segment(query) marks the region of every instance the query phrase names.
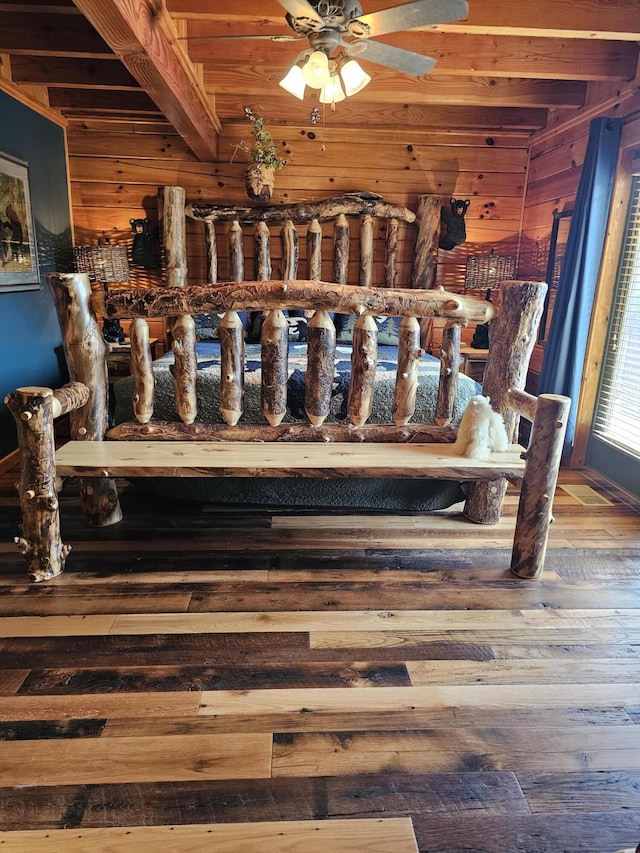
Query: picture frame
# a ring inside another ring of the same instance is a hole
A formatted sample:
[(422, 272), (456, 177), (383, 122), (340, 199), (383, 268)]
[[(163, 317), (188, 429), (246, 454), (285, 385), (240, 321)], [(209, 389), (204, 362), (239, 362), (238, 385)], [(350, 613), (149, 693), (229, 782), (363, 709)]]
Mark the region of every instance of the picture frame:
[(32, 215), (27, 163), (0, 152), (0, 293), (4, 292), (40, 289), (40, 284), (35, 229)]

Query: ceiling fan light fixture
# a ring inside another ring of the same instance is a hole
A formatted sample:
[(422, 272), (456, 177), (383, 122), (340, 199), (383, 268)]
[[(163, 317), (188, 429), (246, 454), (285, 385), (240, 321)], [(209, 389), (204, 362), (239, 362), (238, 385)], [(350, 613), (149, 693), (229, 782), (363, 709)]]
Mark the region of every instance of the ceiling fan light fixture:
[(321, 89), (329, 83), (331, 76), (329, 69), (329, 62), (326, 53), (320, 50), (316, 50), (312, 52), (302, 70), (303, 79), (310, 88)]
[(346, 96), (352, 96), (362, 91), (371, 80), (371, 77), (362, 68), (355, 59), (350, 59), (341, 66), (340, 73), (344, 86)]
[(297, 62), (290, 69), (283, 79), (279, 81), (279, 85), (288, 92), (297, 98), (303, 101), (306, 84), (302, 68)]
[(341, 84), (339, 74), (333, 74), (330, 78), (329, 82), (323, 87), (320, 93), (319, 98), (320, 103), (327, 104), (334, 104), (345, 100), (346, 96)]

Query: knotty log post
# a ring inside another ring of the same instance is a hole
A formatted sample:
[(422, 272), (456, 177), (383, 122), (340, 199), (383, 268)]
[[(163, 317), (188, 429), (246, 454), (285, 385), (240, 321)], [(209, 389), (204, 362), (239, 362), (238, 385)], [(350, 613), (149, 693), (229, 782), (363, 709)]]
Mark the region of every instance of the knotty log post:
[(372, 283), (373, 261), (373, 218), (367, 214), (361, 218), (360, 235), (360, 262), (359, 285), (363, 287), (371, 287)]
[(30, 578), (35, 581), (47, 580), (61, 573), (70, 548), (61, 541), (58, 497), (56, 490), (53, 390), (34, 386), (18, 389), (4, 399), (16, 422), (20, 454), (20, 481), (18, 485), (22, 515), (21, 536), (15, 538), (18, 549), (26, 558)]
[(185, 286), (187, 282), (187, 264), (185, 226), (185, 188), (176, 186), (165, 186), (159, 188), (159, 216), (162, 228), (162, 240), (166, 282), (169, 287)]
[(398, 271), (397, 252), (398, 241), (399, 221), (395, 218), (388, 220), (385, 244), (385, 286), (393, 288), (396, 284)]
[(443, 330), (442, 343), (440, 356), (441, 360), (440, 376), (437, 399), (435, 420), (437, 425), (445, 425), (451, 422), (458, 388), (458, 379), (460, 363), (459, 353), (460, 349), (461, 329), (460, 324), (453, 321), (448, 321)]
[(228, 233), (229, 247), (230, 275), (231, 281), (240, 282), (244, 280), (243, 232), (238, 220), (234, 220)]
[(351, 377), (348, 398), (348, 417), (355, 426), (361, 426), (365, 424), (371, 413), (377, 360), (377, 349), (378, 329), (372, 316), (362, 314), (354, 326), (351, 362)]
[(298, 238), (296, 227), (291, 219), (287, 219), (284, 224), (281, 230), (281, 237), (283, 253), (283, 267), (282, 278), (286, 280), (293, 280), (297, 279), (298, 261), (299, 257)]
[(415, 244), (411, 280), (413, 288), (430, 289), (434, 288), (436, 281), (441, 205), (441, 200), (439, 196), (431, 195), (423, 195), (418, 198), (418, 207), (416, 217), (418, 231)]
[(211, 284), (217, 283), (218, 270), (217, 243), (215, 228), (215, 223), (211, 221), (205, 221), (204, 226), (207, 266), (207, 282)]
[(422, 353), (420, 346), (420, 328), (418, 320), (414, 317), (404, 317), (401, 322), (399, 328), (398, 359), (394, 397), (392, 409), (392, 418), (397, 427), (407, 424), (413, 416), (415, 411), (418, 382), (418, 366)]
[[(47, 280), (53, 294), (62, 334), (64, 352), (71, 380), (84, 384), (89, 390), (89, 400), (84, 406), (71, 412), (70, 419), (70, 432), (72, 440), (102, 441), (108, 427), (108, 386), (106, 356), (107, 350), (97, 321), (90, 307), (91, 288), (87, 274), (82, 273), (69, 274), (47, 274)], [(119, 522), (122, 517), (115, 480), (111, 478), (83, 478), (79, 479), (79, 490), (84, 517), (88, 523), (94, 526), (108, 526)]]
[(529, 447), (526, 453), (526, 463), (517, 516), (511, 564), (513, 574), (522, 578), (538, 578), (543, 570), (554, 496), (571, 402), (569, 398), (561, 395), (541, 394), (538, 401)]
[(317, 219), (313, 219), (310, 223), (307, 232), (307, 276), (309, 280), (321, 280), (322, 251), (321, 249), (322, 239), (322, 232), (321, 227)]
[(288, 325), (286, 317), (280, 309), (270, 310), (264, 321), (261, 334), (261, 403), (263, 413), (271, 426), (276, 426), (280, 424), (286, 413), (286, 399), (288, 372), (287, 366), (288, 356)]
[(196, 384), (197, 374), (197, 359), (195, 346), (196, 342), (195, 323), (192, 316), (187, 313), (178, 317), (173, 329), (173, 342), (174, 364), (170, 368), (174, 380), (176, 409), (182, 421), (186, 424), (191, 424), (195, 420), (197, 413)]
[(235, 426), (242, 414), (243, 408), (244, 378), (244, 331), (242, 322), (237, 312), (229, 311), (225, 315), (218, 327), (221, 355), (221, 374), (220, 411), (226, 423), (231, 426)]
[(148, 323), (142, 318), (134, 318), (130, 324), (129, 334), (131, 346), (131, 368), (134, 381), (133, 408), (136, 419), (141, 423), (147, 423), (153, 415), (155, 382), (152, 370), (152, 362), (149, 341), (149, 330)]
[(336, 345), (336, 330), (328, 311), (316, 311), (308, 324), (307, 333), (307, 368), (305, 380), (305, 410), (310, 422), (318, 428), (330, 413), (331, 392), (334, 374), (334, 361)]
[(257, 222), (254, 234), (256, 280), (261, 281), (265, 281), (270, 280), (272, 271), (270, 252), (270, 234), (269, 229), (265, 222)]
[(56, 390), (38, 387), (19, 388), (4, 400), (16, 420), (20, 454), (20, 480), (17, 485), (22, 513), (21, 536), (14, 538), (19, 551), (26, 557), (30, 579), (36, 581), (47, 580), (61, 573), (71, 546), (63, 545), (60, 535), (60, 525), (55, 464), (55, 439), (53, 425), (54, 419), (87, 404), (90, 395), (87, 387), (79, 382), (72, 382)]
[(342, 212), (337, 218), (334, 227), (334, 246), (333, 269), (333, 281), (339, 284), (346, 284), (347, 280), (349, 253), (349, 224), (345, 215)]
[[(530, 358), (535, 342), (537, 329), (542, 312), (547, 285), (543, 282), (506, 281), (501, 284), (500, 297), (500, 316), (490, 322), (490, 349), (484, 376), (483, 393), (490, 398), (492, 407), (502, 414), (509, 439), (513, 442), (516, 438), (519, 417), (509, 404), (508, 393), (510, 389), (523, 390)], [(474, 483), (469, 489), (464, 509), (465, 516), (478, 523), (492, 524), (499, 520), (507, 484), (505, 480)]]

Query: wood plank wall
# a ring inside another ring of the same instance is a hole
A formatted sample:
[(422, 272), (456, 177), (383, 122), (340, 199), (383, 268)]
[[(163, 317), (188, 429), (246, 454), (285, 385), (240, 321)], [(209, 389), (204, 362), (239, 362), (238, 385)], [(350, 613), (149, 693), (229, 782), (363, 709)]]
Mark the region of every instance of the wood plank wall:
[[(452, 290), (463, 289), (466, 255), (490, 252), (516, 253), (518, 247), (528, 154), (528, 132), (447, 131), (421, 132), (371, 130), (368, 135), (338, 127), (331, 129), (328, 122), (324, 131), (319, 127), (270, 127), (281, 155), (287, 158), (287, 166), (276, 174), (274, 204), (324, 198), (352, 190), (366, 190), (381, 194), (389, 201), (414, 207), (419, 194), (438, 194), (447, 205), (451, 197), (471, 199), (467, 217), (467, 243), (450, 252), (441, 252), (438, 283)], [(166, 183), (186, 186), (187, 200), (210, 200), (225, 204), (248, 204), (243, 182), (246, 154), (242, 149), (251, 141), (248, 122), (226, 124), (221, 140), (219, 163), (199, 163), (168, 125), (154, 121), (71, 121), (68, 133), (71, 187), (76, 244), (95, 243), (99, 237), (119, 243), (132, 241), (129, 219), (147, 216), (156, 224), (156, 187)], [(195, 283), (204, 279), (204, 265), (190, 247), (190, 279)], [(408, 279), (409, 247), (400, 247), (400, 281)], [(247, 240), (247, 278), (253, 268), (253, 248)], [(155, 275), (133, 268), (133, 279), (153, 279)], [(377, 257), (382, 259), (382, 234), (376, 233)]]
[[(573, 209), (582, 167), (586, 151), (591, 120), (600, 116), (620, 117), (628, 121), (640, 110), (640, 77), (623, 87), (608, 83), (589, 83), (585, 108), (577, 112), (563, 110), (552, 114), (547, 127), (532, 136), (518, 268), (518, 277), (533, 280), (545, 280), (551, 232), (554, 213)], [(537, 343), (532, 356), (529, 388), (535, 391), (544, 353), (543, 347)]]

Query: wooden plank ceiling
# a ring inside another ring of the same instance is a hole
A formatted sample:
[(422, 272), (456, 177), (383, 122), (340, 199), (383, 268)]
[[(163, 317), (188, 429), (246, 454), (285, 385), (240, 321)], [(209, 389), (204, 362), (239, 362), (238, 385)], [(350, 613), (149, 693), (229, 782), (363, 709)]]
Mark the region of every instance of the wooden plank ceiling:
[[(0, 39), (1, 77), (6, 87), (14, 84), (26, 95), (44, 102), (70, 120), (165, 121), (172, 125), (199, 159), (210, 162), (218, 157), (217, 139), (222, 129), (244, 121), (244, 105), (263, 110), (273, 125), (309, 126), (312, 108), (318, 105), (316, 93), (308, 93), (302, 103), (277, 85), (300, 51), (300, 44), (250, 39), (219, 39), (223, 36), (291, 34), (282, 5), (273, 0), (87, 0), (21, 0), (1, 3)], [(454, 130), (527, 133), (544, 126), (550, 111), (562, 108), (577, 109), (585, 104), (589, 81), (605, 81), (621, 85), (634, 78), (637, 69), (640, 34), (640, 8), (635, 0), (532, 0), (469, 0), (469, 16), (462, 21), (378, 37), (381, 41), (436, 58), (433, 72), (417, 79), (361, 60), (373, 81), (361, 92), (325, 114), (332, 127), (362, 134), (408, 127), (437, 132)], [(400, 4), (397, 0), (361, 0), (365, 13)]]

